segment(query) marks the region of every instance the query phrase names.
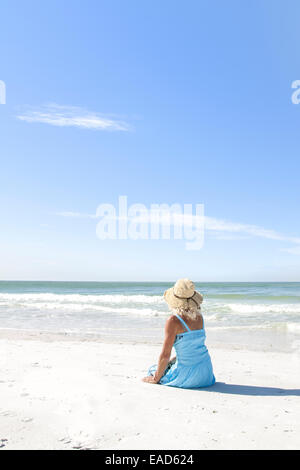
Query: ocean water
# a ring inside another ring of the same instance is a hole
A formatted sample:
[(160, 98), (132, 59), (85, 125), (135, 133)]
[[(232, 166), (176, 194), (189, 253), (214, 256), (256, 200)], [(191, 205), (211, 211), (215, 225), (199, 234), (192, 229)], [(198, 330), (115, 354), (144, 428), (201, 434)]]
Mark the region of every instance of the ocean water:
[[(163, 325), (169, 313), (168, 308), (163, 298), (163, 292), (173, 283), (115, 282), (44, 282), (0, 281), (0, 328), (5, 329), (38, 330), (42, 331), (88, 335), (138, 341), (161, 341), (163, 334)], [(246, 346), (266, 347), (270, 345), (276, 349), (294, 349), (299, 346), (300, 334), (300, 283), (196, 283), (196, 287), (204, 296), (202, 308), (207, 334), (212, 342), (236, 343)]]

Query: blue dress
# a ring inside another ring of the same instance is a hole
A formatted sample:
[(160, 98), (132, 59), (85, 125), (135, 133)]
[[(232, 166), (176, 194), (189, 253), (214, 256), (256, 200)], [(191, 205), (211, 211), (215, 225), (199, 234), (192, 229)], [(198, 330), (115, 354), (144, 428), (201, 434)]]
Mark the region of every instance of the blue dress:
[[(213, 385), (215, 381), (211, 359), (204, 341), (206, 337), (204, 327), (200, 330), (191, 330), (180, 316), (176, 314), (176, 316), (187, 330), (183, 333), (177, 334), (174, 344), (176, 352), (176, 361), (165, 373), (160, 380), (158, 384), (183, 388), (192, 388), (207, 387)], [(148, 371), (148, 375), (154, 375), (157, 369), (157, 365), (152, 365)]]

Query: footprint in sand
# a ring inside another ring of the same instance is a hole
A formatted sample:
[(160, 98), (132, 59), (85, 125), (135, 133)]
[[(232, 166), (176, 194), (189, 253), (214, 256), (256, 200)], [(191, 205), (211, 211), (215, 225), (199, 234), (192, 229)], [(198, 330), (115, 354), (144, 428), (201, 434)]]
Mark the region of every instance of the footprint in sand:
[(68, 444), (72, 442), (72, 441), (71, 439), (67, 437), (62, 437), (64, 438), (59, 439), (59, 441), (65, 444)]
[(15, 417), (17, 414), (15, 412), (9, 411), (1, 411), (0, 414), (1, 416), (10, 417)]
[(29, 417), (27, 418), (25, 418), (20, 421), (24, 422), (29, 422), (33, 421), (33, 418)]
[(93, 448), (94, 447), (88, 444), (80, 443), (80, 442), (74, 445), (73, 443), (72, 448), (72, 449), (77, 450), (92, 450)]
[(5, 446), (8, 441), (7, 439), (0, 439), (0, 448), (6, 447)]

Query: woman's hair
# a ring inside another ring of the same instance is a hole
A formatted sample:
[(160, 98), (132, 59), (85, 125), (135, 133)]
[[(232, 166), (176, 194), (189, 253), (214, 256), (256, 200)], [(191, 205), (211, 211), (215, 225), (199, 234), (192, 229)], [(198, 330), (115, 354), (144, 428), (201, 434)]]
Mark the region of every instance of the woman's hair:
[(186, 306), (178, 307), (173, 309), (174, 312), (182, 316), (186, 317), (190, 319), (196, 319), (198, 315), (202, 314), (201, 313), (201, 309), (200, 305), (198, 308), (195, 304), (195, 306)]

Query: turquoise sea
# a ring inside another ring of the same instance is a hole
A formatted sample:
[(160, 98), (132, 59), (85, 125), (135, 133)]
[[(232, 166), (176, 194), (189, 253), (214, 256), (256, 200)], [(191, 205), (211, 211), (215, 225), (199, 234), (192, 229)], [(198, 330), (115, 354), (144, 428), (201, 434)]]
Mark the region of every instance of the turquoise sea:
[[(0, 313), (1, 329), (34, 330), (77, 334), (140, 341), (161, 341), (164, 323), (169, 311), (163, 299), (163, 292), (174, 283), (152, 282), (58, 282), (0, 281)], [(300, 332), (300, 283), (249, 283), (227, 282), (225, 283), (196, 283), (196, 288), (205, 296), (202, 308), (208, 338), (211, 342), (240, 344), (249, 347), (284, 349), (294, 349), (299, 346)]]

